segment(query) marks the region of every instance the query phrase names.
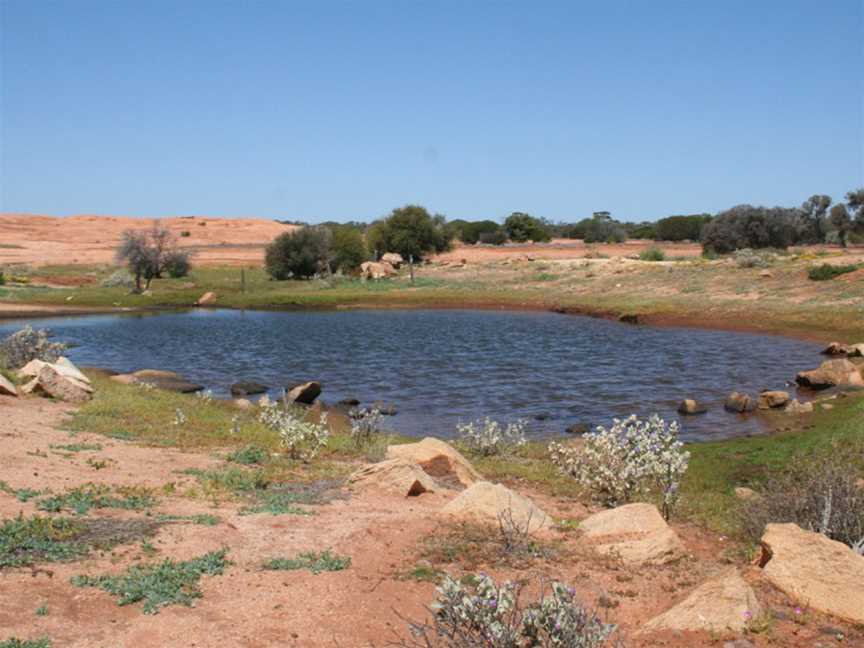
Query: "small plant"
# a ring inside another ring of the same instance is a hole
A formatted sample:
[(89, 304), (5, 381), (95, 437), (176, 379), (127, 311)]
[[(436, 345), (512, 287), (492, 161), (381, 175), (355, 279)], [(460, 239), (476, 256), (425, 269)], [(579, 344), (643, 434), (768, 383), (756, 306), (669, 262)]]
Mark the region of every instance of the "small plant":
[(198, 400), (205, 404), (211, 403), (213, 399), (213, 392), (209, 389), (205, 389), (207, 390), (198, 391), (195, 395)]
[(20, 502), (24, 503), (42, 494), (42, 491), (26, 488), (15, 489), (10, 486), (4, 481), (0, 480), (0, 490), (14, 496)]
[(666, 257), (665, 253), (662, 249), (655, 246), (652, 246), (640, 252), (639, 259), (643, 261), (656, 262), (664, 261)]
[(237, 463), (243, 465), (260, 465), (266, 463), (269, 457), (269, 453), (263, 448), (253, 444), (249, 444), (229, 454), (226, 458), (229, 462)]
[(42, 360), (48, 362), (55, 362), (67, 348), (66, 344), (50, 342), (48, 330), (35, 330), (29, 325), (4, 339), (0, 344), (0, 365), (10, 369), (16, 369), (22, 367), (34, 359)]
[(70, 560), (84, 556), (88, 553), (88, 548), (83, 544), (75, 541), (85, 529), (76, 521), (65, 518), (53, 518), (36, 516), (27, 518), (20, 514), (17, 518), (5, 520), (0, 525), (0, 568), (30, 565), (36, 562), (56, 562)]
[(49, 610), (47, 604), (43, 604), (36, 609), (35, 613), (36, 615), (41, 617), (46, 616), (49, 614)]
[(278, 434), (282, 445), (286, 450), (290, 458), (297, 460), (309, 461), (317, 455), (321, 448), (326, 447), (329, 434), (326, 414), (321, 414), (319, 422), (315, 423), (307, 420), (308, 415), (300, 416), (275, 404), (263, 405), (259, 416), (259, 421)]
[(853, 272), (863, 266), (853, 264), (847, 265), (833, 265), (826, 263), (808, 268), (808, 279), (815, 281), (823, 281), (830, 280), (840, 275)]
[(254, 504), (241, 508), (238, 515), (249, 515), (267, 513), (271, 515), (310, 515), (313, 514), (295, 505), (302, 501), (302, 497), (298, 497), (296, 493), (281, 491), (265, 492), (259, 496)]
[(0, 648), (51, 648), (52, 645), (50, 640), (46, 637), (33, 640), (24, 640), (13, 637), (11, 638), (0, 642)]
[(176, 427), (183, 427), (187, 422), (187, 417), (183, 410), (179, 408), (175, 408), (175, 416), (172, 424)]
[(401, 643), (403, 647), (430, 648), (471, 648), (475, 647), (504, 648), (540, 647), (595, 648), (608, 645), (616, 627), (605, 623), (594, 613), (587, 610), (575, 599), (575, 591), (559, 582), (553, 582), (550, 587), (542, 587), (539, 599), (526, 604), (522, 600), (523, 585), (507, 581), (499, 585), (489, 576), (481, 574), (474, 577), (466, 584), (446, 576), (437, 590), (438, 596), (431, 609), (433, 617), (431, 622), (408, 624), (413, 639)]
[(49, 448), (57, 450), (62, 450), (73, 453), (85, 451), (98, 451), (102, 450), (102, 445), (97, 443), (95, 444), (89, 444), (83, 443), (81, 444), (49, 444)]
[(369, 447), (380, 435), (383, 431), (383, 417), (379, 409), (375, 408), (370, 410), (365, 409), (353, 409), (348, 413), (351, 420), (351, 438), (355, 448), (362, 449)]
[(736, 265), (740, 268), (768, 268), (771, 264), (771, 258), (769, 254), (755, 251), (749, 248), (744, 248), (735, 251), (734, 256)]
[(117, 490), (117, 495), (112, 495), (109, 487), (105, 485), (99, 485), (90, 483), (68, 490), (63, 494), (48, 497), (38, 502), (38, 510), (55, 513), (64, 510), (72, 510), (78, 515), (84, 515), (91, 509), (109, 508), (131, 510), (141, 510), (152, 507), (155, 503), (155, 499), (147, 489), (131, 487), (122, 487)]
[(312, 552), (301, 553), (295, 559), (279, 558), (274, 558), (264, 563), (263, 568), (267, 570), (298, 570), (305, 569), (316, 575), (326, 571), (342, 571), (351, 565), (351, 558), (332, 554), (329, 549), (320, 553)]
[(464, 424), (458, 424), (457, 429), (461, 441), (467, 445), (471, 450), (483, 456), (489, 456), (505, 454), (526, 443), (525, 430), (528, 422), (521, 420), (505, 425), (487, 417)]
[(221, 575), (230, 563), (226, 558), (227, 549), (219, 550), (188, 561), (178, 562), (168, 559), (158, 563), (143, 565), (134, 565), (118, 576), (74, 576), (70, 582), (77, 587), (90, 587), (97, 588), (119, 597), (118, 605), (123, 606), (143, 601), (143, 613), (148, 614), (157, 614), (160, 608), (171, 605), (182, 605), (190, 607), (196, 598), (201, 598), (202, 594), (197, 583), (203, 575)]
[(85, 463), (92, 468), (97, 471), (107, 467), (113, 460), (105, 459), (96, 459), (91, 457), (86, 460)]
[(664, 516), (668, 519), (678, 499), (680, 482), (688, 467), (690, 454), (683, 450), (683, 444), (678, 438), (678, 422), (669, 424), (655, 415), (644, 421), (633, 415), (623, 420), (615, 419), (612, 428), (598, 427), (595, 432), (584, 435), (585, 445), (580, 450), (554, 442), (549, 447), (552, 460), (564, 473), (572, 476), (582, 485), (590, 489), (601, 502), (609, 507), (632, 501), (636, 496), (654, 488), (660, 493)]
[(214, 526), (220, 523), (220, 518), (214, 515), (208, 514), (180, 515), (171, 515), (164, 514), (157, 516), (156, 520), (161, 523), (184, 522), (207, 526)]

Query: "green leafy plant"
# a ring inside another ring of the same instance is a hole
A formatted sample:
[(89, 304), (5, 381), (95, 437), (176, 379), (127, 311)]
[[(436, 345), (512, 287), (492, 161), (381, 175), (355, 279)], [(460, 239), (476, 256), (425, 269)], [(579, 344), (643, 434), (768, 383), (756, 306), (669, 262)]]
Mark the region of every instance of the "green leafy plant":
[(342, 571), (351, 565), (350, 557), (341, 556), (331, 553), (329, 549), (320, 553), (312, 552), (301, 553), (294, 559), (282, 558), (273, 558), (264, 563), (263, 568), (267, 570), (300, 570), (305, 569), (316, 575), (326, 571)]
[(39, 501), (37, 509), (53, 513), (68, 509), (79, 515), (83, 515), (93, 508), (112, 508), (130, 510), (141, 510), (152, 507), (155, 503), (155, 499), (148, 489), (133, 487), (122, 487), (115, 490), (116, 494), (111, 494), (113, 489), (103, 484), (94, 484), (90, 483), (68, 490), (62, 494), (51, 496)]
[(666, 257), (664, 251), (658, 247), (652, 246), (642, 251), (639, 255), (640, 260), (644, 261), (655, 262), (664, 261)]
[(53, 518), (36, 516), (27, 518), (20, 514), (17, 518), (5, 520), (0, 527), (0, 568), (30, 565), (36, 562), (59, 562), (82, 557), (88, 553), (88, 547), (76, 540), (85, 529), (76, 521), (65, 518)]
[(808, 268), (808, 279), (815, 281), (824, 281), (833, 279), (838, 276), (856, 271), (862, 266), (856, 264), (842, 265), (833, 265), (827, 263)]
[(50, 640), (46, 637), (33, 640), (24, 640), (13, 637), (11, 638), (0, 642), (0, 648), (51, 648), (52, 645)]
[(249, 444), (229, 454), (226, 459), (231, 462), (243, 465), (258, 465), (266, 463), (269, 457), (267, 450), (259, 446), (253, 444)]

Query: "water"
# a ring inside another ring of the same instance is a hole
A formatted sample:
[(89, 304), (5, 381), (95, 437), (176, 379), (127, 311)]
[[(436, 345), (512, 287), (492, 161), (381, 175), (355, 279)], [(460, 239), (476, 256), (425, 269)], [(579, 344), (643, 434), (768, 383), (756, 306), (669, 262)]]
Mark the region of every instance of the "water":
[[(691, 440), (721, 438), (759, 432), (762, 425), (753, 417), (742, 417), (723, 412), (722, 401), (732, 389), (756, 394), (760, 389), (784, 387), (797, 371), (820, 363), (817, 344), (772, 336), (678, 328), (634, 326), (592, 318), (533, 312), (449, 311), (246, 312), (208, 309), (179, 313), (61, 318), (30, 321), (33, 326), (51, 329), (56, 338), (76, 345), (68, 354), (76, 364), (104, 367), (124, 372), (145, 368), (171, 369), (213, 390), (215, 395), (227, 395), (231, 382), (254, 379), (272, 387), (271, 395), (280, 395), (284, 386), (311, 379), (322, 381), (326, 403), (354, 396), (365, 404), (379, 400), (395, 404), (399, 415), (387, 420), (392, 429), (411, 435), (453, 436), (457, 422), (487, 415), (504, 420), (527, 418), (532, 436), (560, 435), (567, 426), (579, 423), (595, 426), (632, 413), (678, 418), (675, 409), (685, 396), (705, 402), (710, 407), (707, 415), (682, 418), (683, 436)], [(21, 327), (21, 321), (0, 324), (0, 337)]]

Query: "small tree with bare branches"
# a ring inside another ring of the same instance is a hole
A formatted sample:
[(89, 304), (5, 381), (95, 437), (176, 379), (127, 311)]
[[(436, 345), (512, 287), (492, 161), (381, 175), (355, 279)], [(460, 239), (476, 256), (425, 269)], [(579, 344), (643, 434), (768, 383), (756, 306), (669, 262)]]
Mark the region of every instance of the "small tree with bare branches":
[(135, 279), (135, 292), (140, 293), (148, 289), (154, 278), (161, 278), (163, 273), (168, 272), (174, 277), (185, 276), (190, 268), (189, 252), (177, 248), (176, 237), (165, 227), (156, 222), (148, 230), (127, 230), (123, 233), (121, 243), (116, 252), (117, 263), (125, 264)]

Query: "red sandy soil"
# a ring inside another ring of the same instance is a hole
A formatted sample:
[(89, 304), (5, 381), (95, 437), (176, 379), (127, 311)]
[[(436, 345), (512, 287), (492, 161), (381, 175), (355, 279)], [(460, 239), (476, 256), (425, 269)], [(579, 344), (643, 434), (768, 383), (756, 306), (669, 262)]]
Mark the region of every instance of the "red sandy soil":
[[(237, 515), (240, 504), (180, 496), (161, 496), (154, 513), (219, 515), (222, 523), (212, 527), (181, 523), (165, 524), (150, 541), (159, 553), (154, 557), (144, 557), (140, 543), (125, 544), (76, 562), (0, 571), (0, 638), (49, 636), (57, 648), (90, 648), (123, 645), (137, 648), (246, 646), (251, 647), (383, 646), (406, 633), (404, 618), (422, 619), (434, 595), (434, 584), (404, 578), (421, 557), (419, 545), (424, 538), (440, 536), (447, 528), (435, 512), (448, 497), (441, 493), (408, 499), (366, 491), (316, 507), (312, 516)], [(220, 460), (210, 451), (200, 453), (140, 446), (81, 432), (73, 438), (61, 429), (70, 406), (36, 398), (0, 398), (0, 475), (11, 487), (61, 490), (91, 481), (113, 485), (175, 486), (178, 494), (195, 482), (182, 469), (215, 467)], [(641, 638), (633, 635), (646, 620), (669, 608), (729, 561), (739, 562), (729, 540), (686, 524), (675, 524), (690, 553), (680, 561), (664, 567), (633, 570), (594, 556), (573, 533), (553, 532), (548, 541), (560, 543), (563, 558), (554, 562), (536, 562), (527, 572), (487, 565), (483, 569), (499, 578), (539, 577), (562, 579), (574, 584), (582, 600), (594, 606), (605, 601), (609, 620), (619, 624), (629, 647), (667, 646), (673, 648), (721, 645), (724, 637), (667, 633)], [(96, 589), (78, 589), (69, 583), (75, 574), (117, 573), (137, 561), (190, 558), (225, 547), (232, 564), (224, 575), (201, 578), (203, 597), (192, 607), (164, 607), (156, 617), (142, 614), (140, 603), (119, 608), (111, 595)], [(805, 625), (792, 622), (794, 604), (761, 579), (757, 567), (740, 565), (763, 603), (787, 618), (773, 622), (770, 632), (747, 637), (757, 646), (834, 646), (824, 627), (840, 628), (846, 634), (845, 646), (862, 646), (861, 632), (809, 612)], [(261, 562), (273, 556), (292, 557), (300, 552), (328, 548), (353, 559), (348, 570), (314, 575), (304, 571), (277, 572), (261, 570)], [(588, 514), (580, 503), (528, 493), (552, 515), (575, 518)], [(25, 504), (0, 491), (0, 518), (36, 513), (35, 499)], [(50, 444), (102, 443), (102, 451), (70, 454), (51, 448)], [(142, 513), (96, 510), (89, 517), (113, 520), (142, 518)], [(98, 471), (85, 463), (88, 456), (111, 461)], [(444, 565), (454, 576), (462, 573), (458, 565)], [(42, 604), (49, 608), (46, 616), (34, 614)]]

